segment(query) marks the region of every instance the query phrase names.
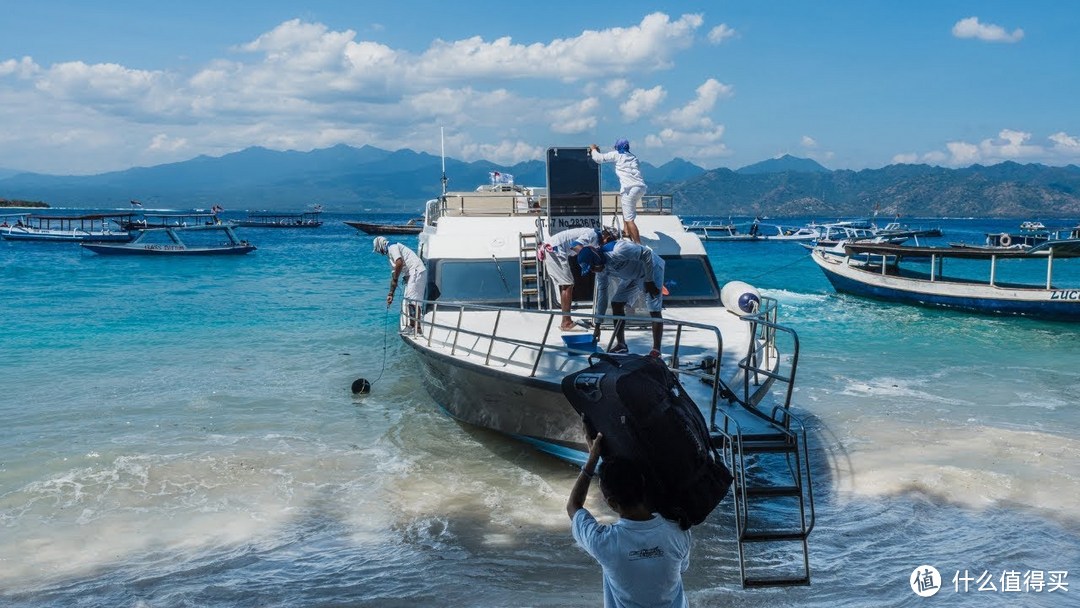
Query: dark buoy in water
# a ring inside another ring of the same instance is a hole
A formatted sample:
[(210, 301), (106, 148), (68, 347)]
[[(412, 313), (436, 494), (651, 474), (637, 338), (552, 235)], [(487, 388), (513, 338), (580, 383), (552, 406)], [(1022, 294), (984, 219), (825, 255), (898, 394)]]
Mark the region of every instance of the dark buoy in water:
[(369, 381), (363, 378), (359, 378), (352, 383), (352, 390), (353, 394), (361, 395), (365, 395), (370, 393), (371, 385)]

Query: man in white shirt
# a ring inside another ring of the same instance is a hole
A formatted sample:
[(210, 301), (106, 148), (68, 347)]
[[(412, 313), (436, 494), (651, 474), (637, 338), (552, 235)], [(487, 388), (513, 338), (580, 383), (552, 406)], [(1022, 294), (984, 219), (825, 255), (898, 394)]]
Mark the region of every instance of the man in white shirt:
[(602, 566), (605, 608), (636, 606), (686, 608), (688, 604), (682, 581), (682, 573), (688, 569), (692, 538), (690, 531), (681, 529), (678, 523), (666, 519), (651, 510), (647, 502), (644, 477), (637, 464), (624, 460), (604, 460), (598, 470), (601, 490), (609, 507), (619, 515), (619, 520), (610, 525), (600, 524), (584, 506), (591, 480), (597, 472), (602, 434), (591, 440), (585, 434), (590, 451), (586, 462), (576, 480), (566, 505), (567, 513), (572, 522), (572, 535), (579, 545)]
[[(406, 269), (404, 296), (406, 300), (418, 301), (423, 299), (426, 288), (426, 267), (418, 255), (406, 246), (400, 243), (390, 244), (385, 237), (378, 236), (373, 239), (373, 252), (388, 256), (392, 271), (390, 288), (386, 300), (387, 308), (392, 304), (400, 276)], [(420, 318), (420, 306), (416, 304), (410, 304), (408, 313), (411, 320), (411, 325), (415, 335), (421, 335)]]
[(573, 228), (549, 235), (538, 250), (538, 258), (544, 263), (545, 271), (559, 290), (561, 310), (564, 314), (560, 327), (561, 331), (571, 331), (577, 328), (569, 314), (571, 309), (574, 284), (569, 258), (576, 255), (581, 248), (587, 246), (598, 246), (614, 239), (615, 235), (606, 229), (580, 228)]
[(597, 163), (614, 162), (615, 171), (620, 183), (620, 192), (622, 213), (625, 226), (625, 231), (634, 243), (640, 244), (640, 237), (636, 222), (636, 207), (648, 190), (640, 170), (639, 162), (636, 156), (630, 152), (630, 145), (627, 139), (618, 139), (615, 144), (613, 152), (601, 153), (598, 144), (592, 144), (590, 148), (590, 156)]
[[(643, 289), (650, 316), (659, 320), (652, 323), (653, 348), (649, 355), (659, 358), (663, 327), (662, 318), (663, 296), (661, 287), (664, 283), (665, 263), (659, 255), (655, 255), (649, 247), (623, 240), (618, 240), (599, 247), (584, 247), (578, 253), (578, 261), (583, 275), (593, 271), (596, 275), (595, 290), (595, 312), (602, 315), (606, 312), (610, 295), (611, 312), (617, 316), (625, 315), (626, 303), (634, 301)], [(620, 321), (615, 323), (616, 342), (608, 351), (614, 353), (627, 353), (628, 349), (625, 339), (624, 323)], [(594, 325), (594, 335), (599, 338), (600, 324), (599, 318)]]

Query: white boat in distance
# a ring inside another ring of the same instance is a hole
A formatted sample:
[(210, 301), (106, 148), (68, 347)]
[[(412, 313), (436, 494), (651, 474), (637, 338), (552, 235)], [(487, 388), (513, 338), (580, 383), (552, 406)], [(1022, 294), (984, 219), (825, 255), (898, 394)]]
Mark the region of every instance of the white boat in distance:
[[(428, 203), (418, 252), (427, 266), (428, 300), (402, 303), (401, 338), (417, 352), (424, 387), (444, 411), (461, 422), (496, 431), (579, 466), (587, 457), (581, 420), (562, 393), (562, 378), (590, 366), (589, 354), (565, 341), (561, 332), (558, 290), (549, 284), (536, 258), (537, 244), (553, 232), (580, 226), (621, 228), (619, 195), (600, 192), (600, 169), (584, 148), (552, 148), (547, 151), (548, 182), (546, 190), (489, 188), (446, 194)], [(701, 241), (672, 212), (670, 195), (648, 195), (636, 219), (642, 241), (666, 263), (662, 357), (700, 409), (736, 478), (735, 495), (740, 556), (743, 543), (766, 539), (800, 544), (797, 572), (777, 577), (743, 570), (743, 584), (806, 584), (809, 580), (806, 538), (813, 526), (813, 509), (804, 426), (789, 409), (799, 352), (797, 334), (778, 322), (778, 303), (770, 297), (760, 297), (760, 307), (752, 314), (724, 307), (716, 275)], [(756, 530), (746, 515), (758, 507), (747, 504), (757, 494), (744, 467), (746, 455), (761, 452), (756, 458), (783, 457), (784, 492), (799, 505), (783, 530)], [(592, 307), (593, 276), (576, 274), (573, 317), (583, 326), (600, 319), (604, 326), (599, 348), (611, 345), (613, 317)], [(650, 316), (627, 316), (626, 341), (632, 353), (647, 354), (651, 348)], [(410, 332), (409, 304), (422, 308), (421, 335)]]
[(142, 229), (133, 241), (126, 243), (80, 243), (81, 246), (95, 253), (107, 255), (180, 256), (235, 255), (250, 253), (256, 249), (254, 245), (238, 237), (231, 226), (224, 224), (172, 227)]
[(106, 213), (68, 216), (42, 215), (37, 214), (17, 216), (12, 223), (5, 219), (0, 225), (0, 238), (8, 240), (50, 242), (126, 242), (132, 240), (132, 236), (127, 230), (116, 228), (113, 224), (119, 226), (133, 217), (132, 213)]
[(821, 237), (821, 232), (816, 225), (797, 227), (786, 227), (780, 225), (755, 221), (739, 224), (709, 220), (698, 220), (683, 224), (685, 230), (696, 235), (703, 240), (716, 241), (811, 241)]
[[(1013, 249), (962, 247), (923, 247), (855, 242), (844, 244), (842, 252), (821, 247), (814, 248), (811, 256), (837, 291), (885, 301), (955, 309), (988, 314), (1018, 315), (1051, 320), (1080, 321), (1080, 273), (1075, 267), (1067, 284), (1062, 278), (1063, 268), (1055, 268), (1055, 261), (1080, 257), (1080, 239), (1066, 239), (1046, 242), (1027, 249)], [(947, 275), (944, 266), (945, 259), (952, 265)]]

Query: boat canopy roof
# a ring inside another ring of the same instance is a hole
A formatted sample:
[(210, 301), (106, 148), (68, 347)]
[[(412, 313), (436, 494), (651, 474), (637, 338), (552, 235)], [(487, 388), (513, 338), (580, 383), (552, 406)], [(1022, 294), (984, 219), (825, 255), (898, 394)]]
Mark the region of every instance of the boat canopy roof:
[(844, 249), (848, 255), (860, 254), (887, 255), (902, 257), (926, 257), (979, 259), (1028, 258), (1046, 258), (1051, 252), (1055, 258), (1080, 257), (1080, 239), (1062, 239), (1044, 242), (1026, 249), (1013, 249), (986, 247), (940, 247), (912, 246), (882, 243), (865, 243), (857, 242), (845, 244)]

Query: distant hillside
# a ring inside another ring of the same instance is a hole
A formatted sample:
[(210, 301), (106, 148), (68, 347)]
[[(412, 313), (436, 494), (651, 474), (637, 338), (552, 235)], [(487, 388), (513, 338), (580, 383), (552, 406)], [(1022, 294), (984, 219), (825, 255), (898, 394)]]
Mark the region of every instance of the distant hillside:
[(784, 217), (816, 217), (867, 216), (873, 214), (927, 217), (1011, 217), (1080, 218), (1080, 168), (1075, 166), (1053, 167), (1006, 162), (988, 167), (977, 165), (962, 169), (948, 169), (923, 165), (891, 165), (881, 169), (816, 173), (777, 173), (742, 175), (726, 169), (709, 170), (697, 178), (670, 186), (682, 213)]
[(778, 158), (769, 159), (737, 169), (735, 173), (746, 175), (789, 172), (796, 173), (829, 173), (828, 169), (811, 159), (798, 158), (788, 155), (784, 155)]
[[(1080, 218), (1080, 168), (1073, 165), (1062, 167), (1013, 163), (952, 169), (922, 165), (893, 165), (879, 169), (830, 171), (812, 160), (785, 156), (740, 168), (706, 170), (679, 158), (658, 167), (643, 163), (642, 169), (652, 193), (672, 193), (677, 212), (684, 214), (822, 218), (878, 215), (914, 217), (967, 217)], [(217, 203), (229, 210), (297, 210), (319, 203), (329, 212), (391, 211), (413, 213), (441, 192), (442, 158), (409, 150), (388, 151), (369, 146), (357, 148), (341, 145), (309, 152), (279, 152), (255, 147), (219, 157), (201, 156), (187, 161), (89, 176), (59, 176), (25, 173), (0, 178), (0, 199), (43, 201), (54, 207), (127, 207), (129, 199), (140, 200), (146, 208), (206, 208)], [(488, 181), (491, 170), (513, 174), (518, 185), (544, 185), (545, 165), (537, 160), (504, 167), (484, 160), (469, 163), (447, 158), (446, 169), (449, 190), (470, 190)], [(619, 186), (612, 167), (606, 164), (601, 172), (604, 189), (615, 190)]]

